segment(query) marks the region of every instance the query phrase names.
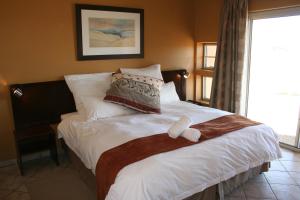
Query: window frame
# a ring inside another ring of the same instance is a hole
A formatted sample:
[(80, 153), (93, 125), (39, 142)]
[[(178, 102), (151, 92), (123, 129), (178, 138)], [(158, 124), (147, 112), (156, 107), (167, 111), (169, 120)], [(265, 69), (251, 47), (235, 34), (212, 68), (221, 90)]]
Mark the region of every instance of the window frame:
[[(251, 52), (252, 34), (253, 21), (255, 20), (266, 19), (282, 17), (286, 17), (300, 15), (300, 6), (298, 5), (296, 6), (279, 8), (266, 10), (253, 11), (249, 12), (249, 19), (248, 24), (249, 22), (248, 35), (247, 41), (248, 43), (248, 47), (247, 51)], [(280, 142), (280, 145), (287, 148), (294, 150), (299, 151), (300, 147), (300, 111), (299, 109), (298, 122), (298, 123), (296, 135), (295, 142), (294, 146)], [(248, 112), (248, 108), (249, 88), (250, 73), (251, 59), (251, 53), (250, 53), (249, 54), (247, 65), (247, 78), (246, 99), (246, 104), (245, 115), (247, 116)]]
[[(208, 105), (210, 100), (210, 98), (204, 98), (204, 77), (209, 77), (213, 78), (214, 74), (214, 67), (205, 67), (205, 58), (216, 58), (216, 56), (205, 56), (206, 49), (204, 49), (208, 46), (217, 46), (217, 43), (215, 42), (204, 42), (206, 43), (197, 42), (196, 45), (196, 52), (197, 56), (196, 57), (195, 76), (198, 77), (196, 76), (200, 77), (201, 86), (200, 89), (200, 97), (199, 99), (201, 103)], [(197, 95), (196, 94), (199, 90), (199, 89), (196, 84), (195, 87), (195, 100), (197, 99)], [(195, 81), (195, 85), (196, 83), (198, 81)]]
[(206, 84), (205, 83), (204, 78), (212, 78), (213, 80), (213, 77), (206, 76), (202, 76), (201, 79), (202, 84), (201, 82), (202, 85), (200, 86), (202, 86), (201, 91), (201, 98), (202, 96), (201, 100), (209, 103), (210, 102), (210, 98), (205, 98), (205, 92), (206, 92), (205, 88)]
[(214, 56), (207, 56), (205, 55), (206, 51), (206, 47), (209, 46), (216, 46), (216, 43), (203, 43), (203, 48), (202, 53), (203, 51), (202, 64), (202, 69), (214, 70), (214, 67), (205, 67), (205, 58), (214, 58), (215, 60), (216, 56), (216, 55)]

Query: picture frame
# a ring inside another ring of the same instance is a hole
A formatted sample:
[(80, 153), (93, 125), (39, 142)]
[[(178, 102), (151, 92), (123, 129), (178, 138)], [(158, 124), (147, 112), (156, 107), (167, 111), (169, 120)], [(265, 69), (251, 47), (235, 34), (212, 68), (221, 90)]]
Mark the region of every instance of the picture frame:
[(82, 60), (116, 59), (141, 58), (144, 58), (144, 9), (107, 6), (77, 4), (75, 5), (76, 13), (76, 22), (77, 44), (77, 59)]

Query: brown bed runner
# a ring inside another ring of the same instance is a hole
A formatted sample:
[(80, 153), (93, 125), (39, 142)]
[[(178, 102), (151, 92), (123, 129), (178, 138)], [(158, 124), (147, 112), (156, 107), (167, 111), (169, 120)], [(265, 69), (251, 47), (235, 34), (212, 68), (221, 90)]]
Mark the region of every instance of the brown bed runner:
[(200, 143), (200, 142), (220, 136), (230, 132), (238, 130), (246, 127), (261, 124), (238, 115), (227, 115), (209, 121), (194, 125), (192, 127), (200, 130), (201, 134), (202, 134), (200, 139), (197, 143), (191, 142), (183, 137), (179, 137), (176, 139), (169, 137), (167, 133), (159, 134), (135, 139), (111, 149), (104, 152), (100, 157), (97, 163), (96, 170), (96, 176), (98, 196), (98, 200), (104, 200), (119, 171), (124, 167), (130, 164), (144, 159), (153, 155), (170, 151), (180, 148)]

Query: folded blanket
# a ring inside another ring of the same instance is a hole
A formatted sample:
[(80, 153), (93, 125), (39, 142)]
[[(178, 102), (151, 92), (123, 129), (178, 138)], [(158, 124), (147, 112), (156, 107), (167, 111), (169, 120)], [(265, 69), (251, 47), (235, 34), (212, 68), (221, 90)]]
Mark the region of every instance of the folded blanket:
[(184, 131), (186, 129), (190, 127), (192, 123), (191, 119), (190, 118), (186, 116), (182, 116), (179, 120), (180, 121), (175, 122), (170, 128), (168, 131), (168, 135), (172, 138), (176, 138), (181, 135)]
[(201, 132), (197, 129), (193, 128), (189, 128), (185, 129), (183, 133), (180, 135), (190, 141), (194, 142), (198, 142), (198, 140), (199, 140), (201, 136)]

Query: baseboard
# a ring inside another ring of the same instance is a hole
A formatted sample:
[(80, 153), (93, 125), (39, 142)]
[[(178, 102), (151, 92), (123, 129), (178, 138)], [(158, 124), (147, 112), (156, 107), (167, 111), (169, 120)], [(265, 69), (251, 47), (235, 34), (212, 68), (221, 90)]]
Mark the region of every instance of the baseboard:
[(297, 148), (293, 146), (287, 144), (281, 143), (280, 142), (280, 147), (288, 149), (296, 152), (300, 152), (300, 148)]
[[(50, 155), (49, 151), (41, 151), (43, 152), (39, 152), (23, 156), (22, 159), (23, 162), (26, 162), (39, 159), (47, 157), (51, 156)], [(0, 167), (4, 167), (12, 165), (16, 165), (17, 164), (17, 160), (16, 159), (12, 159), (10, 160), (0, 161)]]
[(39, 152), (31, 154), (24, 156), (23, 157), (23, 162), (26, 162), (39, 159), (43, 158), (48, 157), (50, 156), (50, 152), (48, 151), (41, 151), (43, 152)]
[(16, 159), (9, 159), (11, 160), (0, 161), (0, 168), (12, 165), (16, 165)]

